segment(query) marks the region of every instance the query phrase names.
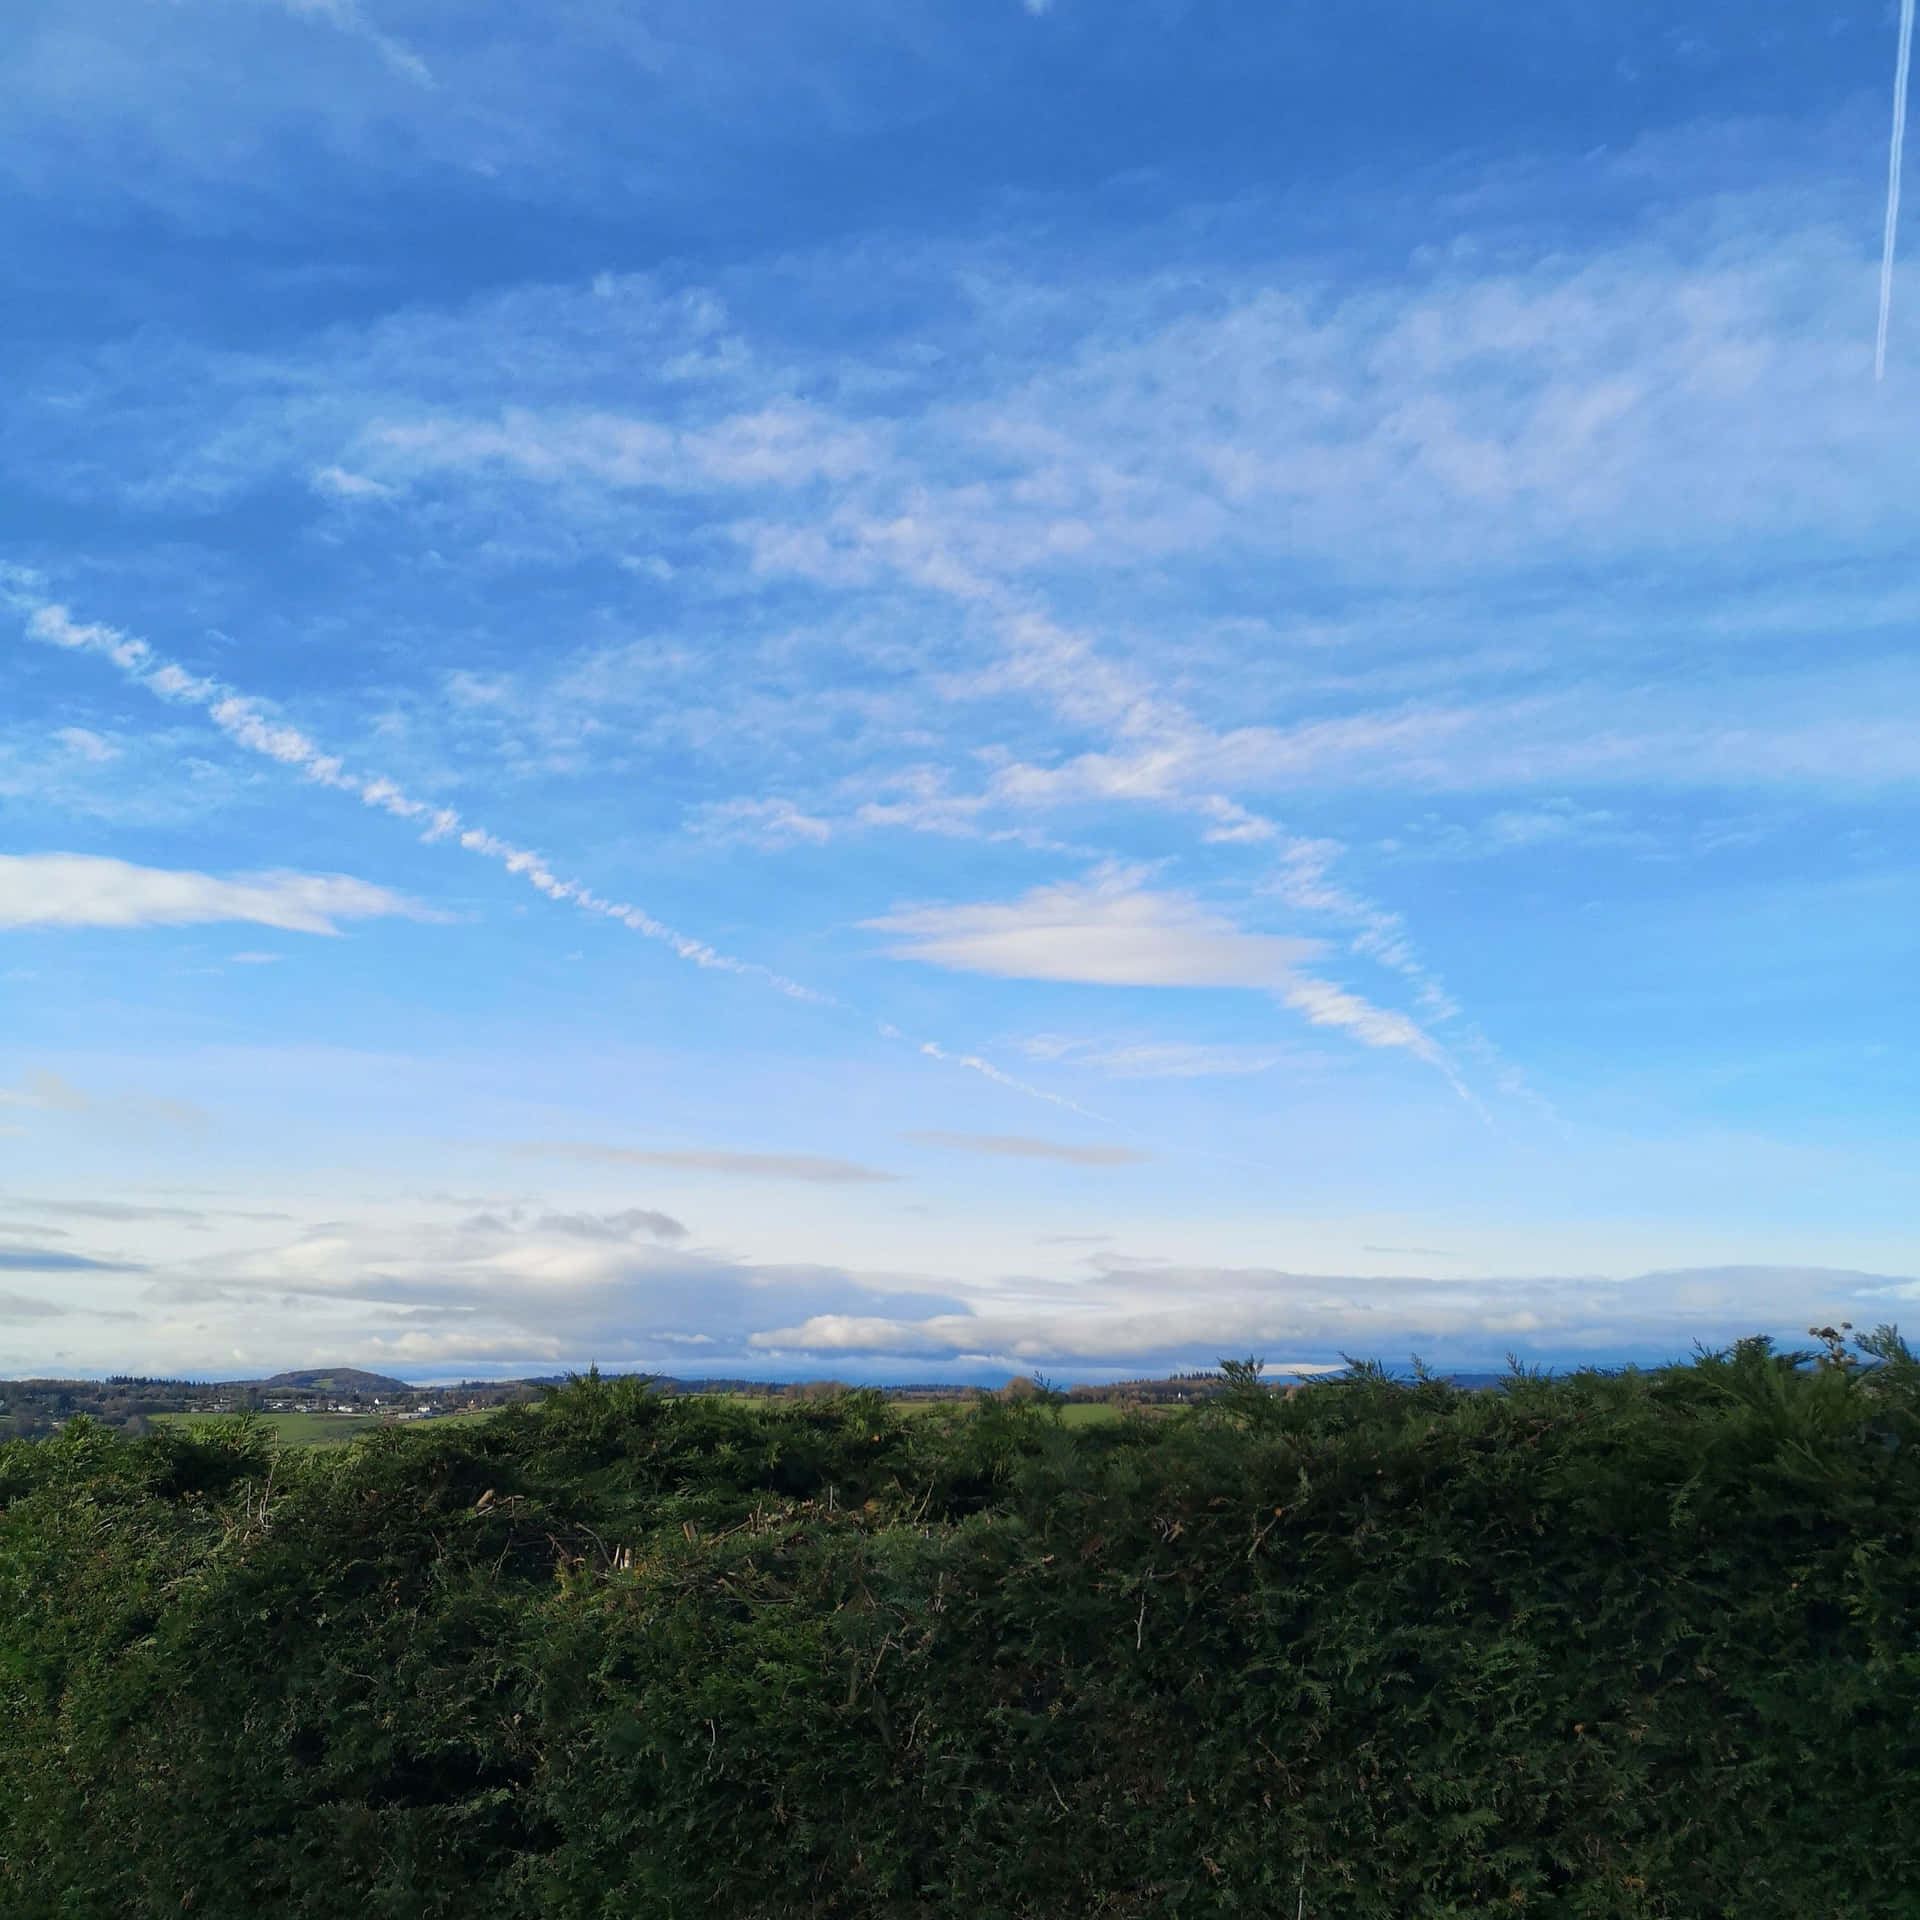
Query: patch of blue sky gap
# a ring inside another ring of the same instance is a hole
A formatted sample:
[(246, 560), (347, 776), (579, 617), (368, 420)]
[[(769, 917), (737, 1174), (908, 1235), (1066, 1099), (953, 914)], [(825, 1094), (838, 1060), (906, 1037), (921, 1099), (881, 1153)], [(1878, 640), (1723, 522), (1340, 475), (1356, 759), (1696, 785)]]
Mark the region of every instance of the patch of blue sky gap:
[(1, 312), (0, 645), (0, 1368), (229, 1369), (345, 1357), (424, 1375), (580, 1364), (853, 1375), (1127, 1372), (1218, 1357), (1645, 1358), (1817, 1318), (1895, 1319), (1913, 1286), (1917, 610), (1910, 560), (1919, 338), (1897, 292), (1885, 383), (1871, 377), (1893, 20), (1881, 8), (1091, 5), (442, 9), (376, 0), (19, 7), (0, 28)]

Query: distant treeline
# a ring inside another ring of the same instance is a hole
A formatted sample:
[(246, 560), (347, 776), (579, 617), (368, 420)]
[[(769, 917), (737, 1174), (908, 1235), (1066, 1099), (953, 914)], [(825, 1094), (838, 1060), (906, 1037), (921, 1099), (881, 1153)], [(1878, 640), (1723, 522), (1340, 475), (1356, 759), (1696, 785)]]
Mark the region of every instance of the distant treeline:
[[(34, 1378), (0, 1381), (0, 1440), (44, 1438), (80, 1414), (135, 1437), (145, 1434), (154, 1415), (262, 1412), (312, 1403), (371, 1414), (403, 1400), (443, 1410), (498, 1407), (536, 1398), (565, 1377), (556, 1376), (421, 1386), (352, 1369), (312, 1370), (260, 1380), (201, 1381), (114, 1374), (103, 1379)], [(1184, 1405), (1224, 1391), (1224, 1377), (1215, 1371), (1055, 1388), (1042, 1379), (1017, 1376), (996, 1391), (1004, 1398), (1057, 1398), (1068, 1404), (1107, 1404), (1125, 1408)], [(829, 1378), (790, 1382), (737, 1378), (680, 1379), (657, 1375), (633, 1376), (657, 1393), (712, 1394), (773, 1401), (830, 1399), (856, 1391), (849, 1383)], [(969, 1402), (980, 1388), (946, 1382), (891, 1385), (882, 1389), (891, 1400)], [(1457, 1386), (1488, 1386), (1498, 1375), (1449, 1375)]]
[(1920, 1650), (1920, 1364), (1891, 1332), (1785, 1355), (1758, 1341), (1655, 1372), (1510, 1378), (1490, 1393), (1363, 1368), (1288, 1398), (1239, 1363), (1189, 1408), (1075, 1425), (1045, 1391), (907, 1413), (872, 1391), (759, 1403), (586, 1377), (481, 1424), (384, 1430), (333, 1452), (273, 1449), (246, 1418), (131, 1440), (77, 1417), (48, 1440), (0, 1446), (0, 1911), (13, 1920), (650, 1917), (1363, 1916), (1911, 1916), (1920, 1910)]
[(404, 1399), (410, 1404), (428, 1403), (438, 1410), (498, 1406), (537, 1397), (540, 1388), (532, 1382), (506, 1381), (417, 1388), (378, 1376), (349, 1374), (343, 1383), (336, 1375), (320, 1386), (299, 1375), (256, 1381), (186, 1381), (118, 1375), (99, 1380), (37, 1378), (0, 1381), (0, 1440), (43, 1438), (81, 1416), (131, 1436), (145, 1435), (155, 1415), (249, 1413), (316, 1404), (373, 1414)]
[[(0, 1380), (0, 1440), (44, 1438), (82, 1415), (134, 1437), (146, 1434), (155, 1415), (262, 1412), (314, 1403), (365, 1413), (391, 1409), (400, 1399), (441, 1409), (502, 1406), (535, 1398), (558, 1380), (534, 1378), (416, 1387), (397, 1379), (347, 1369), (313, 1370), (261, 1380), (198, 1381), (115, 1374), (99, 1380), (47, 1378)], [(854, 1390), (837, 1379), (788, 1382), (720, 1378), (693, 1380), (639, 1376), (654, 1391), (671, 1394), (716, 1394), (773, 1400), (831, 1399)], [(1222, 1389), (1219, 1374), (1193, 1375), (1074, 1387), (1063, 1396), (1069, 1401), (1148, 1406), (1184, 1403)], [(979, 1389), (945, 1382), (887, 1387), (888, 1397), (901, 1400), (971, 1400)], [(1018, 1377), (999, 1390), (1008, 1399), (1049, 1393), (1045, 1384)]]

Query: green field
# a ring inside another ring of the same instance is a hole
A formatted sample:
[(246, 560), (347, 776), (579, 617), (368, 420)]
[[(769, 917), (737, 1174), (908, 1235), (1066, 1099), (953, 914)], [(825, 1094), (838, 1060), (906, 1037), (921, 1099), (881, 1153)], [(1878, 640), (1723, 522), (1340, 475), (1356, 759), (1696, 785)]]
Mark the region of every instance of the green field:
[[(966, 1411), (976, 1404), (975, 1396), (969, 1391), (947, 1398), (903, 1398), (890, 1403), (904, 1416), (913, 1417), (942, 1412), (953, 1413)], [(1118, 1421), (1124, 1410), (1115, 1404), (1096, 1402), (1078, 1402), (1061, 1405), (1058, 1409), (1063, 1425), (1081, 1427)], [(734, 1393), (687, 1397), (709, 1399), (766, 1410), (794, 1405), (782, 1398)]]
[[(253, 1416), (280, 1446), (328, 1446), (344, 1444), (387, 1422), (379, 1415), (284, 1412), (266, 1412)], [(411, 1427), (469, 1425), (492, 1417), (493, 1409), (436, 1416), (432, 1421), (410, 1422)], [(202, 1413), (154, 1414), (154, 1423), (192, 1427), (238, 1416)]]
[[(1095, 1402), (1080, 1402), (1061, 1405), (1058, 1412), (1063, 1424), (1073, 1428), (1118, 1421), (1122, 1416), (1122, 1408), (1109, 1403)], [(943, 1410), (950, 1412), (964, 1410), (973, 1404), (971, 1400), (912, 1399), (894, 1402), (900, 1412), (909, 1416)]]
[[(348, 1442), (386, 1422), (379, 1415), (282, 1412), (266, 1412), (253, 1416), (278, 1444), (288, 1446), (336, 1446)], [(1121, 1419), (1123, 1409), (1110, 1403), (1066, 1403), (1057, 1410), (1063, 1425), (1076, 1428), (1105, 1424)], [(949, 1400), (913, 1400), (896, 1403), (904, 1414), (915, 1415), (941, 1410), (958, 1411), (972, 1404), (970, 1398)], [(195, 1427), (238, 1416), (207, 1413), (175, 1413), (150, 1416), (155, 1424)], [(468, 1425), (492, 1418), (497, 1409), (437, 1415), (432, 1421), (408, 1422), (409, 1427)], [(717, 1395), (708, 1397), (762, 1406), (773, 1404), (754, 1396)]]
[[(286, 1412), (257, 1414), (253, 1418), (281, 1445), (322, 1446), (343, 1444), (379, 1424), (378, 1416)], [(239, 1416), (202, 1413), (180, 1413), (151, 1415), (154, 1424), (192, 1428)]]

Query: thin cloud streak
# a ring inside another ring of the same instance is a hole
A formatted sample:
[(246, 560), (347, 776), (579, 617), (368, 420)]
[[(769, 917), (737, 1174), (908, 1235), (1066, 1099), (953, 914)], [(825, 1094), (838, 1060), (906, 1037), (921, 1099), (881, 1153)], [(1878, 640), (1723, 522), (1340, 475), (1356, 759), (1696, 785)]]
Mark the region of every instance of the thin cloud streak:
[(0, 1248), (0, 1271), (12, 1272), (83, 1273), (132, 1273), (145, 1271), (139, 1264), (97, 1259), (57, 1250), (28, 1247)]
[(525, 1155), (568, 1158), (606, 1165), (651, 1167), (693, 1173), (716, 1173), (756, 1179), (790, 1180), (832, 1185), (893, 1182), (899, 1175), (847, 1160), (818, 1155), (762, 1153), (714, 1149), (639, 1149), (589, 1143), (524, 1143), (512, 1150)]
[(1892, 285), (1901, 190), (1912, 42), (1915, 16), (1915, 0), (1902, 0), (1898, 37), (1888, 178), (1875, 357), (1875, 381), (1883, 380), (1890, 320)]
[(66, 1317), (70, 1310), (58, 1304), (33, 1297), (0, 1291), (0, 1324), (23, 1323)]
[[(492, 861), (558, 903), (567, 903), (668, 946), (678, 957), (702, 968), (759, 980), (790, 1000), (823, 1005), (839, 1004), (833, 996), (807, 987), (758, 963), (735, 958), (675, 930), (635, 905), (606, 899), (581, 882), (557, 876), (542, 856), (463, 821), (455, 809), (417, 801), (385, 775), (360, 776), (348, 773), (340, 756), (326, 754), (301, 730), (270, 719), (252, 699), (164, 659), (145, 641), (105, 625), (76, 623), (65, 606), (1, 588), (0, 593), (25, 615), (29, 634), (53, 645), (106, 657), (130, 680), (163, 699), (198, 706), (238, 745), (298, 771), (315, 784), (357, 796), (366, 805), (411, 823), (425, 822), (423, 844), (452, 838), (465, 850)], [(918, 1045), (922, 1056), (960, 1065), (1020, 1094), (1082, 1113), (1073, 1102), (1011, 1077), (976, 1054), (956, 1055), (931, 1040)]]
[(317, 935), (338, 936), (338, 919), (395, 916), (417, 919), (435, 918), (426, 908), (386, 889), (346, 876), (274, 872), (223, 879), (193, 870), (147, 868), (107, 857), (51, 853), (35, 855), (0, 855), (0, 928), (128, 929), (240, 922)]
[(448, 840), (522, 878), (546, 897), (624, 926), (670, 948), (679, 958), (702, 968), (758, 979), (789, 998), (816, 1002), (827, 998), (754, 962), (741, 960), (681, 933), (631, 903), (608, 900), (578, 881), (557, 876), (542, 856), (465, 822), (456, 810), (415, 800), (386, 775), (352, 775), (340, 757), (324, 753), (304, 732), (266, 716), (257, 702), (210, 678), (195, 676), (159, 655), (147, 642), (105, 625), (77, 623), (60, 603), (35, 603), (16, 593), (9, 596), (26, 616), (28, 631), (36, 638), (64, 648), (105, 657), (129, 679), (164, 700), (201, 707), (234, 744), (296, 770), (313, 783), (358, 797), (364, 804), (409, 823), (424, 824), (423, 842)]
[(1411, 1016), (1376, 1006), (1337, 984), (1305, 974), (1300, 966), (1322, 950), (1318, 940), (1245, 931), (1188, 896), (1147, 890), (1144, 869), (1108, 865), (1083, 882), (1037, 887), (1014, 902), (906, 908), (864, 923), (895, 938), (894, 957), (1001, 978), (1118, 987), (1250, 989), (1266, 991), (1313, 1026), (1338, 1029), (1367, 1047), (1404, 1050), (1442, 1072), (1462, 1098), (1476, 1104), (1444, 1051)]
[(909, 1143), (980, 1155), (1055, 1162), (1090, 1167), (1133, 1165), (1148, 1161), (1152, 1156), (1142, 1149), (1113, 1145), (1084, 1145), (1013, 1135), (985, 1135), (933, 1130), (913, 1130), (901, 1135)]

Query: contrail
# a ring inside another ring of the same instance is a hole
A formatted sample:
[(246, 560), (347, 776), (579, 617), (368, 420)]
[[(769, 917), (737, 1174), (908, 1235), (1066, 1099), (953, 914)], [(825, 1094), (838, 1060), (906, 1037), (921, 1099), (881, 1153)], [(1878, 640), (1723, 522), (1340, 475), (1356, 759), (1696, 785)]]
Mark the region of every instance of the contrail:
[(921, 1055), (945, 1063), (955, 1064), (1022, 1095), (1056, 1106), (1103, 1125), (1117, 1124), (1108, 1117), (1095, 1113), (1066, 1097), (1034, 1086), (1008, 1074), (977, 1054), (955, 1055), (933, 1041), (915, 1042), (886, 1023), (880, 1023), (878, 1030), (884, 1038), (916, 1046)]
[(468, 824), (454, 809), (414, 799), (388, 777), (355, 775), (300, 730), (269, 718), (256, 701), (215, 680), (194, 675), (160, 655), (148, 642), (105, 625), (76, 623), (63, 605), (42, 603), (29, 613), (28, 630), (37, 638), (73, 650), (103, 654), (130, 679), (165, 700), (198, 707), (236, 744), (299, 772), (314, 783), (358, 797), (366, 805), (407, 821), (423, 824), (425, 841), (452, 840), (465, 850), (491, 860), (557, 902), (569, 903), (668, 946), (682, 959), (703, 968), (758, 978), (787, 997), (817, 1003), (830, 998), (757, 964), (727, 955), (658, 921), (639, 906), (604, 898), (582, 883), (558, 876), (541, 855), (503, 840), (483, 828)]
[(1889, 179), (1884, 232), (1875, 363), (1876, 382), (1884, 378), (1890, 315), (1893, 270), (1900, 197), (1908, 89), (1916, 0), (1902, 0), (1897, 54), (1889, 164)]
[[(25, 615), (28, 632), (46, 643), (107, 658), (126, 678), (168, 702), (199, 707), (232, 742), (300, 773), (311, 782), (358, 798), (363, 804), (423, 828), (424, 842), (449, 841), (506, 869), (557, 903), (567, 903), (667, 945), (679, 958), (702, 968), (757, 979), (791, 1000), (829, 1006), (843, 1003), (756, 963), (728, 955), (661, 922), (636, 905), (605, 898), (581, 882), (557, 875), (542, 856), (464, 821), (454, 809), (414, 799), (386, 775), (358, 776), (299, 729), (271, 718), (255, 700), (212, 678), (197, 676), (161, 655), (145, 640), (104, 624), (76, 622), (66, 607), (7, 590), (6, 580), (32, 580), (17, 570), (0, 568), (0, 598)], [(878, 1029), (884, 1038), (915, 1046), (921, 1056), (973, 1072), (1017, 1093), (1111, 1125), (1071, 1100), (1012, 1077), (976, 1054), (957, 1055), (932, 1041), (916, 1042), (885, 1023)]]

